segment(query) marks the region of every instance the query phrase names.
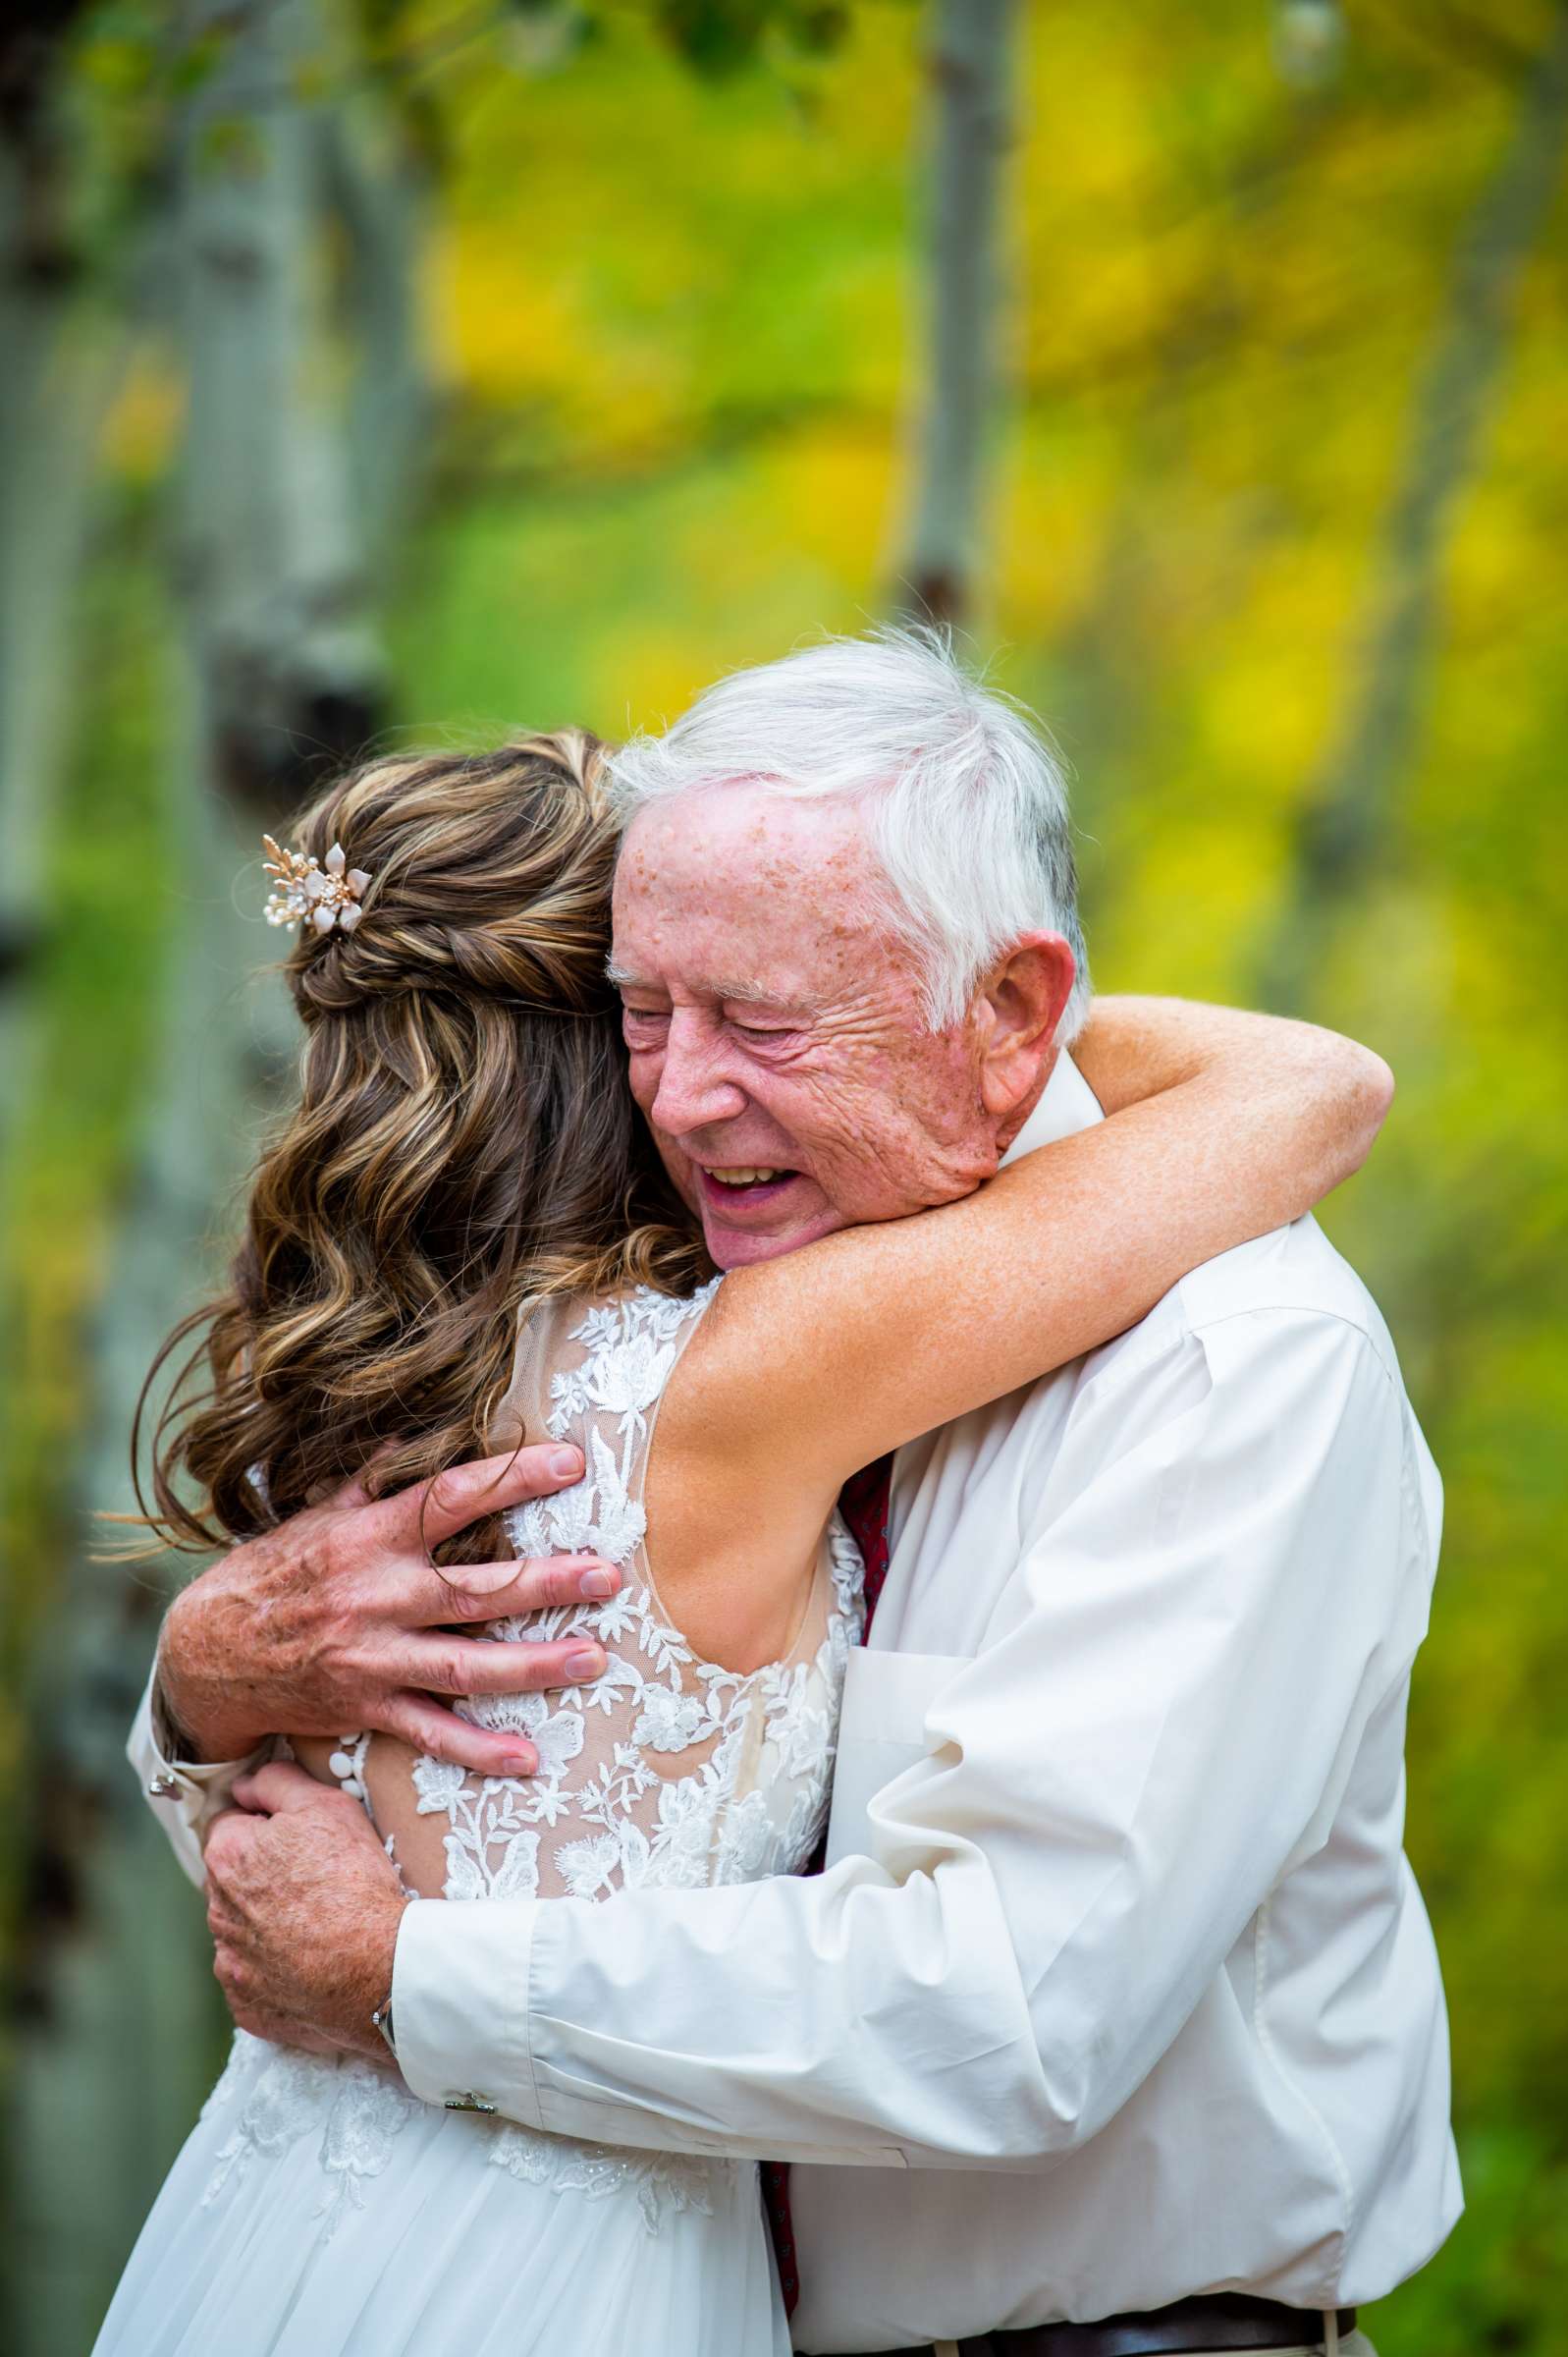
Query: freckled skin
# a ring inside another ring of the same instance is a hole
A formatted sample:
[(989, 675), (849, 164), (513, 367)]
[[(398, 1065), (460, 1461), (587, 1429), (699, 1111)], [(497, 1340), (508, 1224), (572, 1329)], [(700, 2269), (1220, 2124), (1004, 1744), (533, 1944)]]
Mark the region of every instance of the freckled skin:
[[(632, 1088), (677, 1187), (700, 1213), (714, 1262), (727, 1269), (777, 1256), (849, 1225), (894, 1218), (966, 1194), (990, 1176), (1044, 1086), (1053, 1059), (1048, 1041), (1022, 1099), (1000, 1113), (988, 1109), (982, 1086), (985, 1030), (973, 1008), (962, 1022), (935, 1035), (925, 1021), (918, 964), (880, 905), (880, 872), (856, 810), (784, 800), (760, 788), (732, 785), (640, 812), (628, 831), (616, 881), (614, 957), (622, 984)], [(802, 1174), (770, 1202), (715, 1205), (701, 1168), (777, 1167)]]

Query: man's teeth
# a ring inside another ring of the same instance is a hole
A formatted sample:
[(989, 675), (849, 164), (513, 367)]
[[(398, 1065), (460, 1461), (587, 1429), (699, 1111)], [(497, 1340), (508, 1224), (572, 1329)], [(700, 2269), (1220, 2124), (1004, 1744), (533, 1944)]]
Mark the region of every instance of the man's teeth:
[(731, 1167), (723, 1169), (710, 1169), (709, 1176), (721, 1184), (733, 1187), (740, 1187), (771, 1181), (784, 1174), (775, 1168), (764, 1168)]

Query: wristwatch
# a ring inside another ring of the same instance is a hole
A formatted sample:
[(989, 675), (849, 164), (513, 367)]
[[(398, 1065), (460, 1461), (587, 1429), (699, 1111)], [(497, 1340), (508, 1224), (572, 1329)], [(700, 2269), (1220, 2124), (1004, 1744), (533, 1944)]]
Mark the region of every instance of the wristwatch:
[(393, 2020), (393, 1995), (390, 1990), (380, 2005), (373, 2010), (370, 2016), (371, 2025), (378, 2031), (396, 2060), (398, 2052), (395, 2039)]

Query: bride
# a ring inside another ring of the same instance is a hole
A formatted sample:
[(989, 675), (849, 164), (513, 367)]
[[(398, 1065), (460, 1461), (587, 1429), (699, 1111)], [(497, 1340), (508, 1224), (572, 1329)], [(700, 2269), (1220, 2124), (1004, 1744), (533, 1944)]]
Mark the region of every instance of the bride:
[[(305, 1030), (300, 1099), (259, 1167), (231, 1292), (194, 1324), (208, 1388), (164, 1417), (153, 1454), (157, 1527), (186, 1546), (243, 1539), (337, 1490), (373, 1460), (380, 1493), (544, 1434), (582, 1448), (584, 1480), (442, 1552), (445, 1561), (590, 1552), (619, 1567), (595, 1601), (491, 1626), (503, 1643), (581, 1634), (607, 1649), (607, 1673), (564, 1694), (498, 1695), (459, 1707), (537, 1751), (534, 1777), (472, 1777), (384, 1734), (295, 1741), (293, 1758), (366, 1809), (411, 1895), (610, 1901), (624, 1888), (752, 1881), (808, 1867), (824, 1829), (843, 1665), (861, 1630), (861, 1560), (836, 1506), (840, 1484), (884, 1452), (1114, 1337), (1199, 1262), (1302, 1213), (1366, 1151), (1362, 1053), (1328, 1036), (1223, 1014), (1099, 1005), (1074, 1054), (1111, 1119), (1023, 1159), (962, 1202), (836, 1236), (718, 1280), (634, 1114), (606, 961), (615, 845), (593, 739), (568, 732), (479, 754), (379, 762), (332, 789), (301, 821), (301, 853), (276, 853), (274, 917), (299, 925), (287, 972)], [(276, 2047), (243, 2032), (139, 2237), (97, 2342), (97, 2357), (494, 2357), (634, 2349), (644, 2357), (783, 2357), (789, 2344), (753, 2164), (609, 2150), (411, 2098), (392, 2063)], [(741, 1524), (746, 1571), (717, 1570)], [(1133, 1186), (1143, 1207), (1133, 1233), (1121, 1208)]]

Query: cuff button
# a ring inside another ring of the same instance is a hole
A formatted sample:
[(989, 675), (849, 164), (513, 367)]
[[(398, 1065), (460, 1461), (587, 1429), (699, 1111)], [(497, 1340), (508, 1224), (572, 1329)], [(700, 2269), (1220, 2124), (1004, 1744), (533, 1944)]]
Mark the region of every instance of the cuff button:
[(168, 1772), (160, 1772), (151, 1779), (146, 1788), (149, 1798), (162, 1799), (178, 1796), (181, 1787), (176, 1777)]
[(444, 2107), (447, 2110), (494, 2114), (497, 2109), (496, 2104), (485, 2096), (469, 2091), (449, 2094), (444, 2100)]

